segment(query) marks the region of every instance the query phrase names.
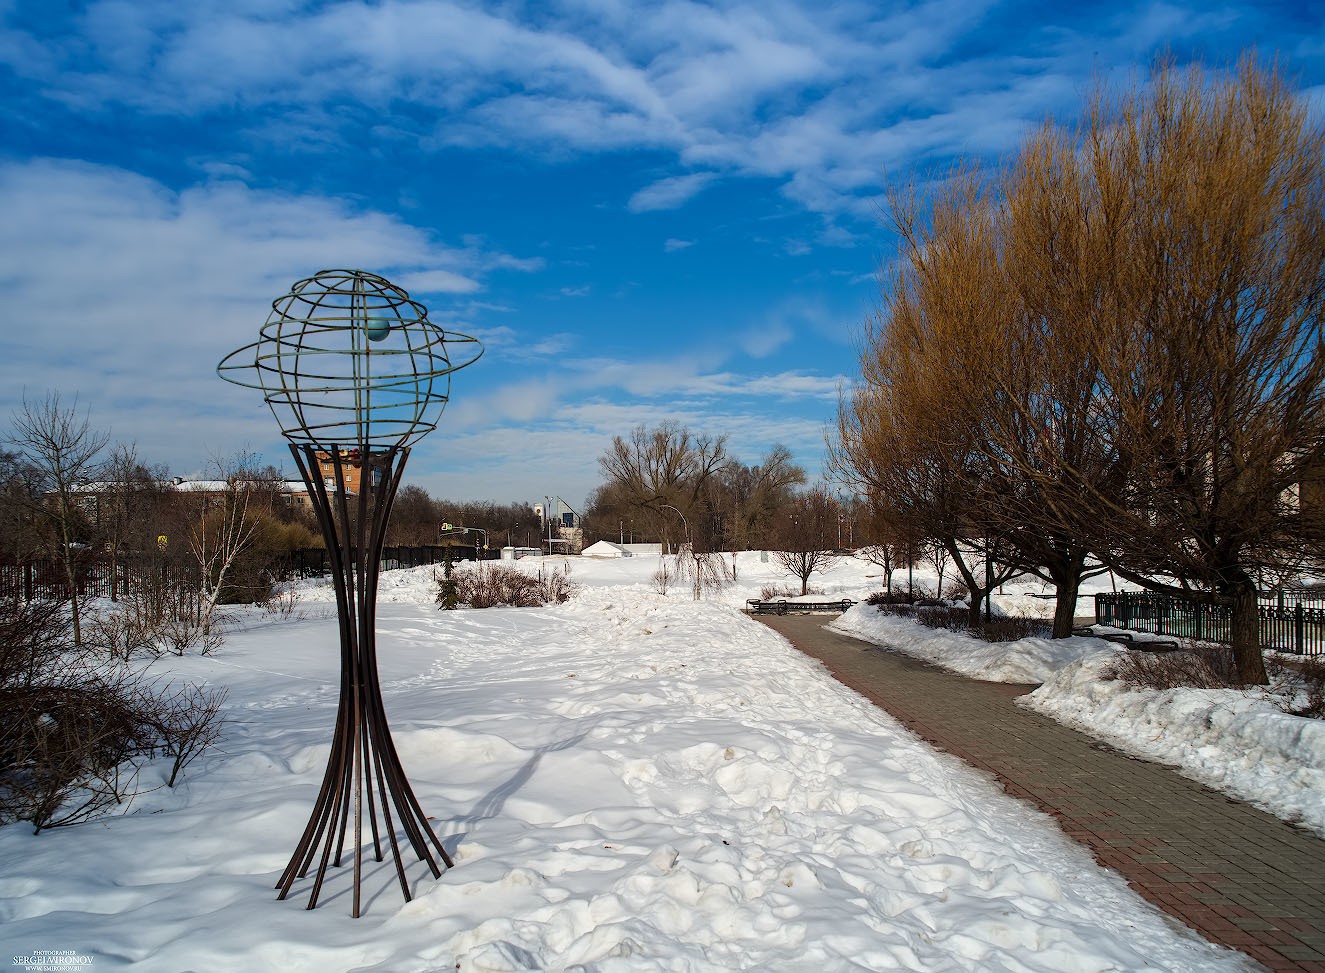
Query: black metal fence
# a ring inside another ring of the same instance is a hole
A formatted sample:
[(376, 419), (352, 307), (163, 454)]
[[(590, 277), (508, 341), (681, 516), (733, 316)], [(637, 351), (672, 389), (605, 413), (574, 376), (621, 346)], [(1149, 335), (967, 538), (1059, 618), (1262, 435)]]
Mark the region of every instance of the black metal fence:
[[(129, 587), (150, 580), (168, 583), (197, 581), (196, 566), (175, 564), (170, 562), (131, 562), (96, 559), (77, 562), (74, 569), (75, 579), (74, 585), (80, 597), (118, 598)], [(70, 596), (70, 585), (64, 564), (52, 559), (39, 559), (16, 565), (0, 564), (0, 597), (27, 601), (38, 600), (66, 601)]]
[[(75, 586), (80, 597), (118, 598), (128, 587), (148, 581), (198, 583), (198, 569), (195, 563), (159, 560), (135, 561), (90, 558), (79, 561), (75, 567)], [(0, 564), (0, 598), (64, 601), (69, 599), (70, 586), (64, 565), (54, 559), (39, 559), (20, 564)], [(271, 560), (266, 567), (271, 576), (279, 580), (322, 576), (330, 572), (330, 561), (324, 548), (299, 549)], [(443, 562), (447, 546), (425, 545), (420, 546), (384, 548), (382, 559), (385, 570)], [(449, 548), (456, 560), (476, 558), (475, 547), (457, 545)]]
[[(1220, 643), (1231, 643), (1231, 609), (1227, 606), (1216, 605), (1156, 592), (1096, 593), (1096, 619), (1099, 624), (1168, 636)], [(1309, 599), (1293, 599), (1293, 592), (1285, 592), (1282, 600), (1277, 592), (1262, 596), (1258, 608), (1262, 648), (1312, 656), (1325, 654), (1325, 606), (1315, 591)]]
[[(382, 549), (382, 564), (384, 569), (406, 568), (443, 562), (448, 548), (455, 560), (476, 559), (476, 548), (471, 545), (423, 545), (419, 546), (389, 546)], [(329, 573), (331, 563), (327, 550), (320, 548), (308, 548), (294, 551), (274, 562), (273, 569), (278, 575), (289, 577), (318, 577)]]

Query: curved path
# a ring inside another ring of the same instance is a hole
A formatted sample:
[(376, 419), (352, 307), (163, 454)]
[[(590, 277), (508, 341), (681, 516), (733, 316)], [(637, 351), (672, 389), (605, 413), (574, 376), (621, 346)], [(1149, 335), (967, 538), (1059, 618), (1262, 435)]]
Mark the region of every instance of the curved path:
[(1119, 872), (1139, 894), (1212, 941), (1240, 950), (1272, 969), (1325, 973), (1325, 842), (1266, 813), (1186, 779), (1167, 767), (1131, 758), (1094, 739), (1014, 704), (1014, 698), (1035, 688), (975, 681), (882, 647), (822, 628), (829, 615), (756, 616), (809, 656), (821, 660), (838, 680), (870, 699), (930, 743), (996, 776), (1009, 794), (1030, 801), (1056, 818), (1066, 834), (1089, 847), (1101, 863)]

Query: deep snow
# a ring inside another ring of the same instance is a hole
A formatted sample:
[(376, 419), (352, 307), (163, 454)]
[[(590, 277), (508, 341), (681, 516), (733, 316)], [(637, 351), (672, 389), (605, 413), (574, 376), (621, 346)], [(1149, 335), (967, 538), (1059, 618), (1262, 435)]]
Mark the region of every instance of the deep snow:
[[(304, 911), (307, 880), (279, 904), (271, 890), (304, 825), (321, 777), (335, 707), (336, 631), (327, 589), (304, 588), (300, 620), (242, 615), (218, 655), (169, 661), (170, 674), (228, 686), (227, 725), (220, 748), (191, 766), (180, 787), (142, 794), (126, 814), (35, 837), (25, 824), (0, 828), (0, 956), (64, 948), (93, 958), (93, 970), (666, 970), (1230, 970), (1247, 968), (1241, 955), (1210, 946), (1145, 903), (1042, 815), (948, 755), (934, 751), (736, 608), (781, 574), (775, 565), (741, 554), (738, 583), (695, 603), (684, 584), (659, 595), (648, 583), (656, 558), (574, 563), (571, 576), (586, 586), (567, 606), (438, 613), (431, 569), (392, 572), (383, 577), (378, 622), (384, 693), (400, 754), (422, 804), (458, 864), (436, 881), (414, 866), (416, 899), (404, 904), (388, 862), (368, 871), (363, 919), (348, 919), (348, 868), (334, 869), (317, 910)], [(815, 583), (829, 595), (859, 598), (881, 585), (872, 566), (846, 561)]]

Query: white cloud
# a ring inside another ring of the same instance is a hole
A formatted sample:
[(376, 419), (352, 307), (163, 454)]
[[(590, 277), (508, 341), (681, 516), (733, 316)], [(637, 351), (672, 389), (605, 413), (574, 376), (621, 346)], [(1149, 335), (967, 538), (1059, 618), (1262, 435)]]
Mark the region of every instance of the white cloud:
[(664, 243), (663, 247), (664, 251), (669, 253), (679, 251), (693, 246), (695, 241), (675, 238), (669, 238)]
[(631, 196), (626, 207), (632, 212), (641, 212), (674, 209), (679, 207), (701, 191), (716, 177), (711, 171), (680, 176), (665, 178), (639, 190)]
[(204, 447), (271, 436), (275, 431), (255, 394), (216, 380), (214, 366), (224, 354), (255, 339), (273, 301), (297, 280), (329, 266), (355, 267), (425, 284), (422, 289), (464, 291), (484, 270), (507, 262), (469, 240), (456, 247), (440, 243), (426, 231), (385, 214), (360, 210), (336, 199), (254, 191), (236, 183), (205, 183), (176, 193), (145, 177), (118, 169), (56, 160), (0, 165), (0, 199), (7, 216), (0, 224), (8, 320), (28, 325), (8, 328), (0, 339), (0, 411), (12, 409), (22, 390), (80, 392), (99, 422), (143, 443), (144, 454), (190, 467)]
[(1320, 57), (1291, 19), (1277, 26), (1253, 4), (1206, 9), (1197, 3), (1136, 1), (1089, 16), (1014, 20), (989, 0), (921, 0), (911, 5), (817, 4), (772, 0), (756, 5), (709, 6), (678, 0), (626, 6), (570, 0), (534, 5), (473, 5), (445, 0), (347, 0), (333, 4), (151, 0), (93, 0), (82, 14), (65, 15), (73, 30), (40, 37), (14, 29), (0, 29), (0, 61), (20, 77), (37, 81), (44, 96), (83, 111), (121, 103), (165, 117), (240, 111), (251, 117), (253, 137), (286, 141), (341, 139), (358, 147), (364, 131), (425, 149), (451, 144), (490, 145), (548, 156), (629, 149), (661, 150), (692, 174), (669, 177), (635, 192), (628, 205), (633, 212), (676, 208), (720, 176), (753, 175), (776, 179), (790, 199), (811, 210), (870, 217), (861, 197), (873, 195), (887, 170), (1009, 150), (1032, 119), (1075, 112), (1081, 90), (1102, 65), (1142, 63), (1177, 36), (1199, 51), (1203, 38), (1238, 47), (1246, 35), (1308, 58)]
[(478, 282), (472, 278), (448, 270), (435, 269), (410, 272), (399, 277), (396, 282), (413, 294), (462, 293), (468, 293), (478, 290), (480, 286)]

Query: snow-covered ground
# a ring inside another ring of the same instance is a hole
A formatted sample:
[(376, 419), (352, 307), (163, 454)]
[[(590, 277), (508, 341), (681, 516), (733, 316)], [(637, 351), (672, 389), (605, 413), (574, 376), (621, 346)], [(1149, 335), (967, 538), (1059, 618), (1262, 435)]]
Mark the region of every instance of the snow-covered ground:
[[(572, 563), (583, 591), (566, 606), (438, 613), (431, 568), (388, 573), (382, 581), (378, 638), (387, 708), (404, 766), (457, 867), (434, 881), (414, 865), (415, 901), (404, 904), (388, 863), (368, 870), (363, 919), (348, 919), (349, 869), (334, 869), (317, 910), (305, 911), (306, 879), (288, 902), (274, 902), (272, 888), (299, 836), (321, 779), (336, 702), (336, 629), (327, 589), (304, 588), (299, 619), (243, 615), (217, 655), (168, 661), (169, 674), (229, 687), (226, 729), (220, 747), (190, 767), (181, 786), (143, 793), (126, 814), (35, 836), (25, 824), (0, 829), (0, 953), (16, 956), (63, 949), (91, 959), (92, 970), (707, 970), (1234, 970), (1248, 966), (1240, 955), (1208, 945), (1143, 902), (1042, 815), (948, 755), (938, 754), (735, 608), (786, 573), (755, 555), (741, 554), (736, 583), (696, 604), (683, 584), (658, 594), (649, 580), (657, 559)], [(828, 595), (858, 598), (882, 585), (873, 566), (846, 561), (813, 583)]]

